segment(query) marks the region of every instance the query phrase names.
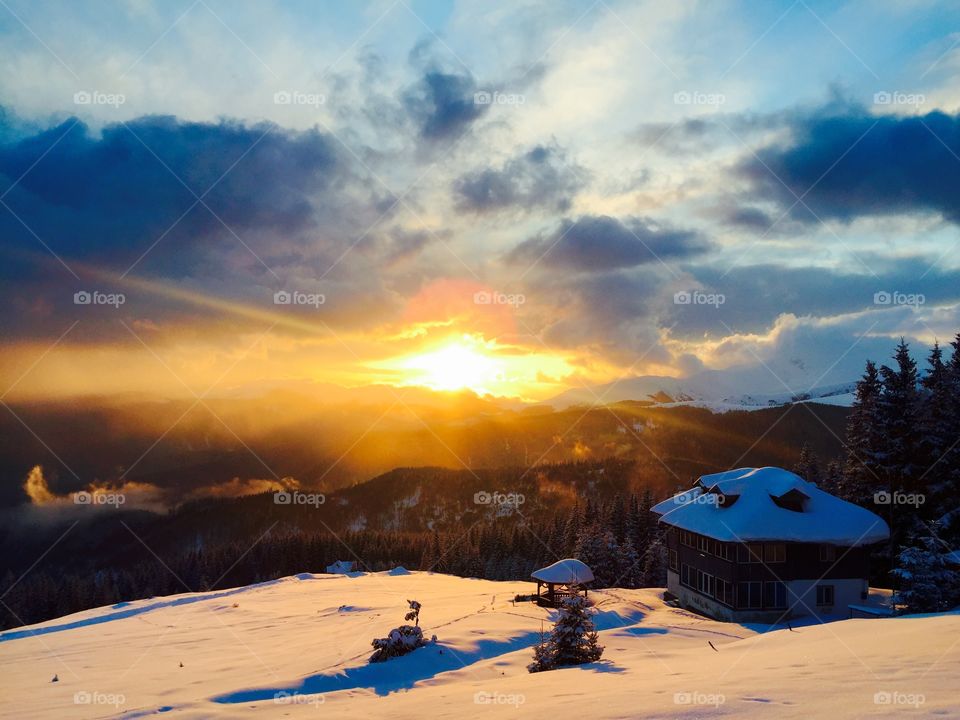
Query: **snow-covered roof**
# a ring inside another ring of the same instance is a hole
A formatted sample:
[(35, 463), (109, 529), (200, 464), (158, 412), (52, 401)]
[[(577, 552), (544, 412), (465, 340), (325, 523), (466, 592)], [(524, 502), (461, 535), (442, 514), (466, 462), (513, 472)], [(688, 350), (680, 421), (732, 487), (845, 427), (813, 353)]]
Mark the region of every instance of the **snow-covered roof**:
[(960, 550), (953, 550), (945, 554), (945, 558), (947, 562), (953, 564), (960, 565)]
[(889, 537), (889, 529), (884, 520), (872, 512), (827, 493), (789, 471), (773, 467), (758, 468), (743, 468), (701, 477), (694, 487), (654, 506), (652, 510), (660, 515), (662, 522), (721, 541), (736, 542), (773, 540), (826, 543), (847, 546), (859, 546), (883, 541)]
[(353, 571), (355, 566), (354, 561), (335, 561), (334, 563), (326, 567), (326, 572), (332, 574), (345, 574)]
[(594, 580), (594, 576), (590, 568), (580, 560), (569, 558), (558, 561), (547, 567), (534, 571), (531, 576), (535, 579), (547, 583), (571, 585), (576, 584), (583, 584)]

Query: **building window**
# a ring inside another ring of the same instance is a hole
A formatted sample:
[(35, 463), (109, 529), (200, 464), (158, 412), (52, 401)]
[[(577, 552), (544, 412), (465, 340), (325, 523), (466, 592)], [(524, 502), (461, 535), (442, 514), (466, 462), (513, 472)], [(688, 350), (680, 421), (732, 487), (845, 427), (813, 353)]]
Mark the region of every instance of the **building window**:
[(820, 562), (833, 562), (836, 558), (836, 549), (834, 545), (822, 544), (819, 547), (819, 556)]
[(697, 570), (698, 580), (698, 589), (700, 593), (712, 598), (715, 594), (715, 579), (712, 575), (698, 571)]
[(680, 568), (681, 582), (683, 585), (690, 586), (689, 567), (687, 564), (681, 564)]
[(700, 552), (707, 553), (709, 554), (710, 550), (710, 539), (703, 536), (698, 536), (698, 545), (697, 547)]
[(758, 543), (749, 543), (747, 544), (741, 544), (737, 546), (737, 561), (740, 563), (760, 563), (762, 559), (762, 544)]
[(678, 568), (678, 552), (675, 550), (669, 550), (669, 569), (676, 571)]
[(763, 556), (765, 563), (780, 563), (785, 561), (785, 545), (781, 543), (768, 543), (763, 546), (764, 553)]
[(738, 582), (737, 595), (737, 607), (744, 609), (758, 609), (762, 607), (761, 588), (763, 584), (759, 581)]
[(720, 578), (716, 578), (716, 599), (731, 607), (734, 606), (734, 588), (733, 584)]
[(725, 560), (730, 561), (732, 558), (732, 547), (730, 543), (718, 543), (718, 556)]
[(816, 606), (834, 606), (834, 585), (817, 585), (816, 590)]
[(768, 581), (764, 583), (764, 607), (772, 609), (781, 609), (786, 608), (786, 587), (783, 582), (775, 581)]

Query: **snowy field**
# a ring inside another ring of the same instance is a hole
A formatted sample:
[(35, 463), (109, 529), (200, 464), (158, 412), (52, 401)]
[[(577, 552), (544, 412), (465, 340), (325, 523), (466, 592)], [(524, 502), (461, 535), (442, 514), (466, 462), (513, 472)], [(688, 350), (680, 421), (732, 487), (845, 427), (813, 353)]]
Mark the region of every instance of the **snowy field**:
[[(798, 718), (960, 717), (960, 615), (850, 620), (772, 630), (714, 622), (664, 605), (655, 590), (610, 590), (593, 592), (605, 658), (591, 665), (532, 675), (525, 670), (542, 625), (549, 629), (549, 612), (529, 603), (512, 603), (514, 595), (532, 591), (532, 583), (471, 580), (436, 574), (395, 572), (350, 577), (306, 574), (244, 588), (150, 599), (93, 610), (0, 634), (0, 716), (7, 718), (365, 718), (562, 717), (607, 718), (719, 717)], [(371, 639), (402, 623), (407, 598), (420, 600), (425, 636), (436, 634), (439, 642), (383, 664), (367, 665)]]

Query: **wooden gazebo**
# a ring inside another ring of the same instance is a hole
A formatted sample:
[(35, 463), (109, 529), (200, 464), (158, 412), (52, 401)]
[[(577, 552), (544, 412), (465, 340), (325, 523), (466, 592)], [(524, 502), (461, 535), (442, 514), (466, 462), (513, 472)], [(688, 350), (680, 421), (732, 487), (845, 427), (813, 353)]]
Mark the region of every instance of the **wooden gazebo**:
[(535, 599), (539, 606), (556, 607), (568, 598), (581, 594), (586, 598), (589, 584), (595, 579), (590, 567), (578, 559), (567, 558), (532, 573), (531, 578), (537, 582), (537, 591)]

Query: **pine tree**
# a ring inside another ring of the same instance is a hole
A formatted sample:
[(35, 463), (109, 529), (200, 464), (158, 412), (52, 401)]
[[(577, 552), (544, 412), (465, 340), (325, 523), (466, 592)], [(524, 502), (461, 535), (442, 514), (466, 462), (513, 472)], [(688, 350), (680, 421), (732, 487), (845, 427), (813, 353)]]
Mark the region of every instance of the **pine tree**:
[(561, 607), (556, 622), (549, 638), (534, 648), (534, 662), (527, 667), (530, 672), (536, 672), (554, 669), (558, 667), (572, 666), (597, 661), (602, 656), (603, 648), (600, 644), (585, 597), (577, 595), (568, 599)]
[(666, 541), (664, 531), (658, 527), (651, 541), (647, 547), (643, 557), (642, 587), (665, 587), (667, 583), (667, 569), (668, 565)]
[[(901, 339), (894, 356), (896, 367), (881, 366), (880, 373), (883, 386), (879, 402), (879, 420), (884, 446), (880, 464), (881, 476), (886, 484), (886, 489), (891, 499), (897, 492), (912, 493), (920, 492), (917, 484), (922, 473), (920, 459), (920, 446), (918, 373), (915, 361), (910, 357), (908, 345)], [(891, 501), (888, 505), (888, 523), (891, 529), (889, 548), (891, 557), (895, 547), (902, 543), (906, 530), (916, 518), (915, 511), (909, 505), (899, 505)]]
[(876, 365), (871, 361), (867, 361), (865, 371), (861, 379), (857, 382), (853, 407), (849, 417), (846, 432), (846, 456), (843, 481), (839, 494), (846, 500), (864, 505), (872, 502), (874, 492), (881, 489), (881, 441), (879, 401), (882, 387)]
[(835, 459), (830, 461), (827, 465), (826, 470), (822, 478), (821, 487), (824, 491), (834, 495), (840, 495), (842, 491), (843, 481), (843, 466), (841, 462)]
[(899, 579), (900, 586), (894, 596), (894, 603), (904, 613), (940, 612), (951, 609), (960, 603), (960, 579), (957, 572), (947, 564), (941, 540), (937, 536), (935, 528), (929, 527), (917, 535), (910, 546), (902, 547), (892, 574)]
[(810, 448), (808, 443), (804, 442), (802, 446), (799, 460), (797, 464), (792, 470), (795, 474), (812, 483), (819, 484), (821, 480), (819, 461), (816, 455)]
[(641, 558), (635, 547), (631, 538), (627, 536), (619, 545), (616, 565), (617, 571), (617, 577), (612, 584), (618, 587), (633, 588), (641, 587), (642, 569)]
[(410, 610), (404, 617), (407, 622), (414, 620), (414, 625), (403, 625), (392, 630), (386, 638), (374, 639), (371, 644), (375, 651), (368, 660), (372, 663), (381, 662), (409, 653), (425, 644), (422, 630), (419, 626), (419, 614), (422, 606), (418, 601), (407, 600)]
[(951, 465), (952, 444), (960, 437), (953, 421), (956, 403), (959, 398), (952, 386), (949, 367), (943, 363), (940, 345), (935, 343), (928, 358), (928, 369), (921, 382), (925, 391), (922, 402), (922, 408), (920, 448), (923, 468), (922, 478), (927, 482), (925, 487), (917, 490), (929, 490), (932, 502), (928, 503), (928, 507), (941, 509), (953, 499), (956, 488), (955, 473)]

